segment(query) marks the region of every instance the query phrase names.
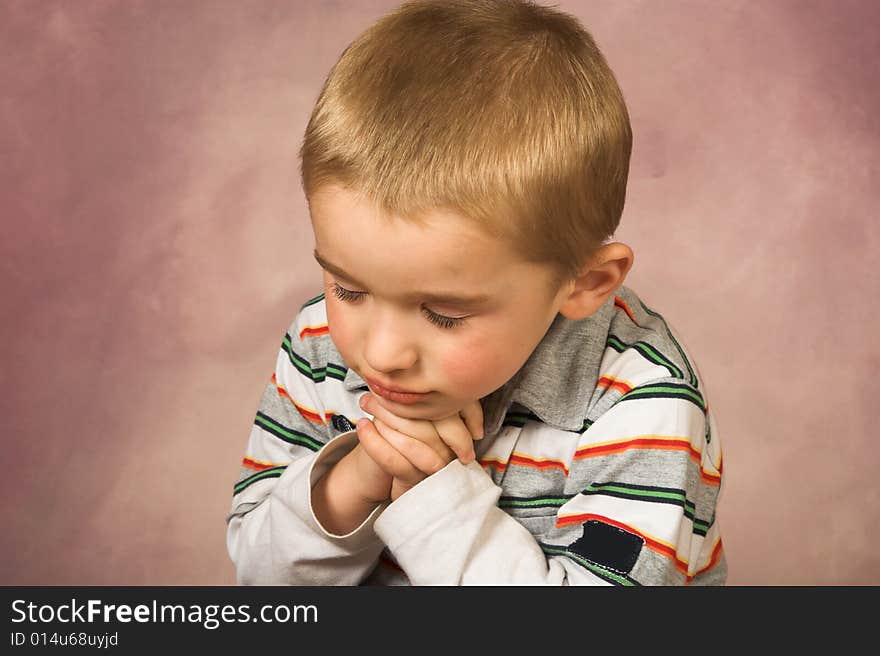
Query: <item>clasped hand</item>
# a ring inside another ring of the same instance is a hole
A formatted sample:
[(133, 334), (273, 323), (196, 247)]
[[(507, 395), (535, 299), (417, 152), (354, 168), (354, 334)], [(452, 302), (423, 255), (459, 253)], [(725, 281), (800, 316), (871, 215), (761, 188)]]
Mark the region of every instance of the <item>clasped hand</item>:
[(370, 490), (382, 490), (393, 501), (421, 480), (443, 468), (457, 457), (462, 463), (467, 464), (475, 459), (473, 441), (483, 438), (483, 415), (479, 400), (470, 403), (457, 413), (438, 420), (410, 419), (396, 416), (369, 392), (361, 397), (360, 405), (363, 409), (373, 415), (373, 419), (365, 418), (358, 422), (357, 430), (360, 446), (372, 462), (367, 464), (367, 474), (371, 480)]

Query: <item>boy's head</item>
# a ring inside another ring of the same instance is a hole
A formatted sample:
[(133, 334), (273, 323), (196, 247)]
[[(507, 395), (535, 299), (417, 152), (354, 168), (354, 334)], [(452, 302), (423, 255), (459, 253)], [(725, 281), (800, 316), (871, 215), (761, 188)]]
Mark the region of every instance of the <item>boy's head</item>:
[[(632, 263), (632, 252), (623, 244), (605, 243), (616, 229), (623, 209), (632, 137), (627, 111), (619, 86), (591, 37), (572, 16), (523, 0), (408, 2), (370, 27), (347, 48), (329, 74), (310, 119), (300, 153), (303, 187), (309, 204), (328, 291), (328, 316), (334, 340), (348, 363), (365, 378), (418, 391), (441, 391), (467, 401), (487, 395), (510, 378), (533, 350), (558, 312), (576, 320), (592, 313), (623, 280)], [(482, 292), (493, 298), (481, 307), (417, 300), (412, 291)], [(444, 316), (469, 317), (462, 326), (417, 325), (413, 317), (426, 321), (425, 309)], [(422, 413), (420, 402), (405, 406), (409, 416), (429, 418), (444, 402)], [(367, 297), (339, 297), (338, 288), (368, 292)], [(414, 303), (416, 315), (404, 314), (408, 303)]]

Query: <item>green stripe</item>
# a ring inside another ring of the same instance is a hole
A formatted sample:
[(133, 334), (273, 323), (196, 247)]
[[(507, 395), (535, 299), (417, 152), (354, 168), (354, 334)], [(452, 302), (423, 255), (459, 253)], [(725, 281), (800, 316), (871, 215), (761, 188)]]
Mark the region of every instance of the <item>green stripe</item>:
[(683, 505), (687, 502), (684, 492), (670, 491), (646, 490), (612, 483), (610, 484), (590, 484), (584, 491), (584, 493), (600, 492), (617, 492), (647, 498), (664, 499), (673, 500)]
[(300, 355), (296, 353), (292, 346), (292, 341), (290, 335), (286, 333), (282, 346), (283, 350), (287, 353), (290, 361), (293, 366), (308, 378), (314, 379), (314, 374), (310, 362)]
[(269, 417), (261, 413), (258, 413), (254, 423), (267, 430), (287, 442), (305, 447), (315, 451), (321, 449), (322, 443), (303, 433), (286, 427)]
[(301, 306), (301, 310), (311, 305), (313, 305), (323, 300), (325, 296), (324, 291), (318, 295), (307, 301)]
[(287, 467), (286, 465), (282, 466), (270, 468), (254, 474), (238, 482), (234, 487), (234, 494), (238, 494), (246, 488), (258, 481), (269, 478), (279, 477)]
[(685, 517), (694, 521), (695, 505), (692, 501), (688, 500), (684, 492), (672, 490), (665, 491), (657, 490), (647, 490), (614, 483), (609, 484), (591, 484), (581, 494), (607, 494), (611, 496), (618, 496), (624, 498), (635, 498), (642, 501), (666, 503), (670, 502), (683, 508)]
[(619, 352), (630, 346), (614, 335), (609, 333), (606, 344), (610, 346)]
[(542, 497), (528, 498), (506, 497), (500, 497), (498, 504), (499, 507), (520, 508), (543, 507), (551, 506), (556, 507), (560, 507), (570, 500), (571, 496), (567, 497)]
[(660, 314), (653, 311), (647, 307), (641, 299), (638, 299), (639, 303), (644, 311), (650, 315), (660, 320), (663, 324), (666, 330), (668, 336), (678, 351), (688, 370), (690, 378), (690, 383), (696, 388), (698, 388), (698, 380), (691, 367), (688, 359), (680, 345), (673, 335), (666, 321)]
[(683, 387), (678, 387), (659, 384), (635, 388), (621, 396), (619, 400), (630, 399), (653, 394), (663, 394), (686, 399), (696, 403), (701, 409), (705, 411), (705, 404), (703, 399), (698, 391)]
[[(295, 352), (292, 346), (292, 341), (289, 334), (286, 334), (281, 348), (288, 354), (289, 362), (305, 377), (316, 383), (324, 382), (327, 375), (327, 367), (312, 367), (311, 363), (302, 356)], [(330, 371), (335, 375), (332, 377), (338, 377), (338, 371), (340, 371), (338, 365), (331, 365), (335, 368)], [(342, 369), (342, 377), (344, 378), (347, 369)]]
[(671, 488), (652, 489), (639, 486), (633, 486), (617, 482), (593, 483), (583, 490), (581, 494), (606, 494), (619, 497), (652, 502), (666, 503), (670, 502), (683, 508), (685, 517), (692, 522), (693, 532), (704, 536), (712, 522), (699, 519), (695, 516), (696, 508), (695, 503), (687, 499), (685, 491)]
[(609, 335), (606, 343), (620, 353), (628, 348), (632, 348), (642, 355), (646, 359), (667, 369), (673, 377), (685, 380), (682, 371), (673, 363), (648, 343), (640, 341), (631, 344), (624, 342), (615, 335)]
[(693, 520), (693, 532), (701, 535), (705, 536), (708, 530), (711, 525), (711, 522), (694, 518)]
[(588, 561), (577, 554), (569, 551), (565, 548), (539, 543), (543, 551), (551, 555), (563, 555), (573, 560), (594, 573), (602, 579), (609, 580), (622, 586), (634, 586), (639, 584), (632, 579)]
[(326, 375), (339, 380), (344, 380), (349, 370), (345, 367), (337, 364), (331, 363), (327, 363), (326, 370)]
[(293, 349), (292, 344), (292, 340), (289, 334), (286, 334), (282, 344), (282, 349), (287, 353), (290, 362), (298, 372), (315, 383), (320, 383), (325, 381), (327, 376), (339, 380), (343, 382), (349, 370), (344, 366), (333, 363), (327, 363), (326, 367), (313, 367), (311, 363)]

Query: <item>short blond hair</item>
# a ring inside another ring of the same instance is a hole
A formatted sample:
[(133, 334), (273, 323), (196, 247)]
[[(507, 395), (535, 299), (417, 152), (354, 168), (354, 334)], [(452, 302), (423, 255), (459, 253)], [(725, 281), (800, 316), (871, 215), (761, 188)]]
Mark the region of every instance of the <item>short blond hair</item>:
[(422, 213), (443, 208), (472, 219), (492, 235), (507, 239), (526, 261), (553, 264), (561, 281), (574, 276), (592, 252), (616, 231), (623, 211), (632, 140), (631, 126), (623, 95), (609, 66), (591, 36), (575, 17), (528, 0), (417, 0), (406, 2), (374, 23), (345, 49), (326, 79), (309, 120), (300, 151), (302, 185), (307, 199), (325, 185), (337, 184), (372, 202), (381, 211), (419, 224)]

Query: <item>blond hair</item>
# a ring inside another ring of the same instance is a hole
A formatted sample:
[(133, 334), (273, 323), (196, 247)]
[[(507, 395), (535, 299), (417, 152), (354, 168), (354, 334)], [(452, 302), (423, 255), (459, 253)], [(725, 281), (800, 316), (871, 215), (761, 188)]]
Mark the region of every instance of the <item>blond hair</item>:
[(613, 74), (593, 39), (574, 16), (525, 0), (417, 0), (406, 2), (374, 23), (345, 49), (326, 79), (308, 123), (300, 151), (302, 184), (307, 199), (325, 185), (338, 184), (368, 200), (384, 213), (417, 223), (425, 212), (442, 208), (470, 218), (491, 234), (508, 240), (526, 261), (553, 264), (559, 281), (575, 275), (592, 251), (615, 232), (623, 210), (632, 140), (630, 122), (624, 99)]

